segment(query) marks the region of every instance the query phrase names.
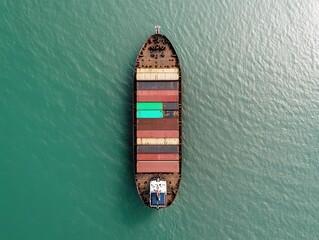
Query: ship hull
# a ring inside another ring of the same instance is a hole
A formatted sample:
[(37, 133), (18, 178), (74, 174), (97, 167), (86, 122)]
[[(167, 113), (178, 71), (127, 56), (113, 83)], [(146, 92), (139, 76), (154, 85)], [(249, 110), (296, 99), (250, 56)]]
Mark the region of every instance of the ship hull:
[(151, 201), (150, 182), (155, 179), (166, 181), (167, 189), (165, 197), (165, 201), (161, 200), (161, 205), (157, 209), (170, 206), (174, 201), (180, 186), (182, 165), (182, 92), (181, 69), (177, 55), (170, 41), (162, 34), (156, 33), (148, 38), (142, 46), (137, 57), (134, 70), (133, 128), (133, 154), (135, 170), (135, 180), (137, 191), (144, 204), (149, 207), (153, 207)]

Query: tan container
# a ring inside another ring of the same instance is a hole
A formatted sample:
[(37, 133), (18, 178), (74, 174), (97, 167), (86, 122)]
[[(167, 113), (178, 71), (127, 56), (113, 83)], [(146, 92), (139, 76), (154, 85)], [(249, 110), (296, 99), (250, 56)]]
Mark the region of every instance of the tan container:
[(160, 68), (162, 69), (156, 68), (137, 68), (136, 71), (136, 80), (141, 81), (148, 81), (167, 80), (167, 81), (178, 80), (179, 78), (179, 69), (177, 68)]
[(179, 143), (179, 138), (137, 138), (137, 144), (140, 145), (178, 145)]

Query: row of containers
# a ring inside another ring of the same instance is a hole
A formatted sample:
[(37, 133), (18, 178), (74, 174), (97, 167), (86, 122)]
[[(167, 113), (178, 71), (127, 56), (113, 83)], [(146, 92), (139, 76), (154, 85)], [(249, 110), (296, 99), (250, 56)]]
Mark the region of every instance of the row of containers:
[(174, 173), (180, 171), (179, 158), (180, 137), (179, 130), (179, 82), (175, 80), (173, 81), (157, 81), (153, 80), (153, 81), (143, 79), (143, 81), (137, 81), (136, 86), (137, 91), (136, 96), (137, 101), (136, 106), (136, 122), (137, 164), (136, 169), (138, 173)]

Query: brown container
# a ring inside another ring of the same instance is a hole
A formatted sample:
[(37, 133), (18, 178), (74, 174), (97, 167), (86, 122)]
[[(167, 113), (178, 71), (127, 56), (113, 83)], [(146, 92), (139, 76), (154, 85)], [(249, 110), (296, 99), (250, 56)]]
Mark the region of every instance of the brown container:
[(137, 82), (136, 85), (137, 90), (178, 90), (179, 88), (179, 82), (175, 82), (177, 81), (173, 82)]
[(179, 101), (179, 96), (175, 95), (149, 95), (143, 96), (137, 96), (137, 101), (140, 102), (175, 102)]
[(136, 137), (139, 138), (175, 138), (179, 137), (179, 131), (177, 130), (140, 130), (142, 131), (137, 131)]
[(155, 145), (157, 146), (149, 145), (144, 145), (140, 146), (137, 146), (136, 152), (139, 153), (179, 153), (179, 146), (177, 145)]
[(179, 159), (179, 154), (156, 154), (152, 153), (154, 154), (137, 154), (137, 160), (139, 161), (143, 161), (147, 160), (150, 161), (155, 160), (168, 161), (178, 161)]
[(169, 118), (165, 119), (137, 119), (137, 130), (179, 130), (179, 119), (177, 118)]
[(178, 173), (179, 171), (179, 162), (177, 161), (137, 161), (137, 173), (145, 173), (149, 172), (150, 173), (154, 172), (163, 173)]

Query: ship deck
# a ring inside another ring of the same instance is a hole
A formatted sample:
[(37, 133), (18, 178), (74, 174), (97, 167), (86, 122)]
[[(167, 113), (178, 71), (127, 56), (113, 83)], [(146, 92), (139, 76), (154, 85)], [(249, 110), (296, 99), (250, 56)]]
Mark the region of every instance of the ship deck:
[(153, 179), (158, 177), (161, 179), (165, 179), (167, 182), (167, 206), (171, 205), (175, 198), (176, 197), (180, 182), (180, 174), (178, 173), (137, 173), (135, 177), (136, 184), (140, 195), (144, 203), (148, 206), (149, 204), (149, 197), (150, 199), (149, 190), (149, 182)]

